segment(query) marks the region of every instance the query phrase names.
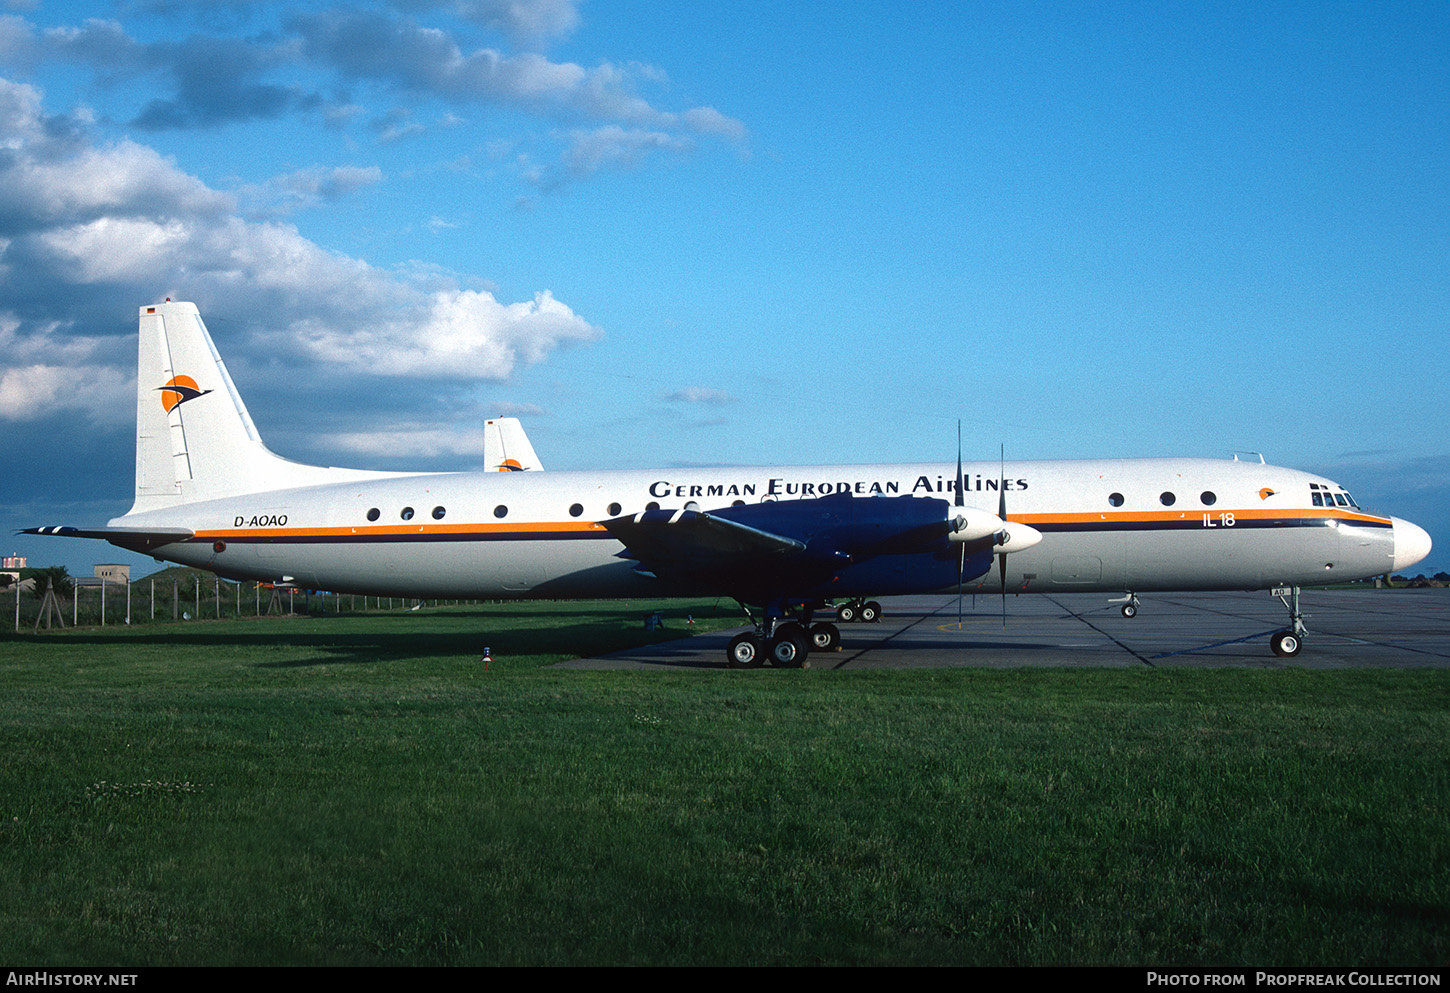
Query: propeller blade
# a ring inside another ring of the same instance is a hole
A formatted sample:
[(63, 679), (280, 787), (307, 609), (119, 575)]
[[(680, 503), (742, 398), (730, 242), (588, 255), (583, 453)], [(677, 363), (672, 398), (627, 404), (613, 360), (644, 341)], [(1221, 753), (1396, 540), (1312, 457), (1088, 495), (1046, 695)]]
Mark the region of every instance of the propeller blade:
[(1002, 626), (1005, 631), (1007, 626), (1006, 620), (1007, 616), (1006, 603), (1006, 554), (998, 554), (999, 574), (999, 581), (1001, 585), (1002, 609)]
[(964, 495), (964, 488), (962, 476), (962, 432), (961, 421), (958, 420), (958, 448), (956, 470), (956, 479), (954, 501), (954, 505), (959, 508), (965, 506)]
[[(964, 508), (964, 487), (962, 475), (962, 431), (960, 418), (958, 424), (958, 446), (954, 503), (957, 508)], [(963, 599), (963, 586), (966, 548), (964, 543), (959, 546), (958, 610), (958, 623), (960, 632), (963, 619), (962, 613)]]
[[(1005, 447), (1003, 443), (999, 455), (999, 502), (998, 517), (1005, 522), (1007, 517), (1005, 491)], [(1005, 632), (1007, 626), (1006, 621), (1006, 553), (998, 553), (999, 581), (1001, 589), (1002, 624)]]

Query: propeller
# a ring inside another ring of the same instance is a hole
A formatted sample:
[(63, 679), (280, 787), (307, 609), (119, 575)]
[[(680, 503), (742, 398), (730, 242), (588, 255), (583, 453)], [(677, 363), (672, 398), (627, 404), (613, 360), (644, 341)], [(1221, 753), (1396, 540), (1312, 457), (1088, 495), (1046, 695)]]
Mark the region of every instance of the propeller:
[[(998, 516), (1005, 524), (1007, 517), (1005, 491), (1006, 493), (1005, 476), (1005, 447), (1003, 443), (999, 455), (999, 501)], [(1001, 551), (997, 555), (1001, 595), (1002, 617), (1003, 630), (1006, 630), (1006, 553)], [(999, 548), (1001, 542), (999, 538)]]
[(998, 570), (1002, 593), (1002, 612), (1004, 629), (1006, 625), (1006, 558), (1009, 553), (1031, 547), (1043, 539), (1043, 534), (1025, 523), (1007, 521), (1005, 463), (1005, 444), (1001, 450), (998, 488), (999, 502), (996, 516), (985, 509), (967, 506), (962, 476), (962, 447), (961, 424), (959, 420), (958, 433), (957, 479), (953, 498), (954, 516), (950, 536), (951, 540), (959, 543), (958, 610), (959, 624), (962, 620), (966, 551), (966, 543), (989, 539), (997, 548)]
[[(956, 470), (956, 479), (954, 489), (954, 506), (959, 510), (965, 507), (964, 494), (964, 485), (962, 475), (962, 428), (960, 418), (958, 424), (958, 448)], [(958, 623), (960, 632), (963, 620), (962, 611), (964, 576), (966, 553), (965, 543), (960, 543), (959, 548), (958, 612)]]

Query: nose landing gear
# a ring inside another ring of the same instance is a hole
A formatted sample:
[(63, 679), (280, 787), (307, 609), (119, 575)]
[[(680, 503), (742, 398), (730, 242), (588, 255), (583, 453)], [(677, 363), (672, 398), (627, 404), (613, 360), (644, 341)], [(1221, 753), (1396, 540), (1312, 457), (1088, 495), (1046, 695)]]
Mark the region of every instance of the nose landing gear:
[(1123, 604), (1120, 610), (1123, 617), (1127, 619), (1132, 619), (1138, 613), (1139, 599), (1131, 590), (1126, 592), (1125, 597), (1112, 599), (1108, 601), (1110, 604), (1119, 603)]
[(1306, 633), (1299, 601), (1300, 590), (1298, 586), (1291, 587), (1276, 587), (1271, 590), (1271, 594), (1278, 597), (1289, 610), (1291, 626), (1287, 629), (1276, 632), (1270, 637), (1270, 648), (1277, 657), (1291, 658), (1299, 654), (1303, 646), (1303, 638)]

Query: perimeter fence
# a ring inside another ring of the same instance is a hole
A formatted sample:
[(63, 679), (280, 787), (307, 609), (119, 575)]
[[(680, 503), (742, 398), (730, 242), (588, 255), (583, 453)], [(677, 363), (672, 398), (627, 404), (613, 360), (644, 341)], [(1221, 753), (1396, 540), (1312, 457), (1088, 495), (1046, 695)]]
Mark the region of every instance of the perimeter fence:
[(267, 617), (416, 610), (428, 605), (473, 603), (482, 601), (426, 601), (410, 598), (346, 594), (230, 582), (209, 576), (143, 579), (130, 583), (75, 583), (48, 598), (43, 590), (17, 586), (0, 591), (0, 603), (8, 607), (13, 632), (22, 633), (77, 627), (168, 624)]

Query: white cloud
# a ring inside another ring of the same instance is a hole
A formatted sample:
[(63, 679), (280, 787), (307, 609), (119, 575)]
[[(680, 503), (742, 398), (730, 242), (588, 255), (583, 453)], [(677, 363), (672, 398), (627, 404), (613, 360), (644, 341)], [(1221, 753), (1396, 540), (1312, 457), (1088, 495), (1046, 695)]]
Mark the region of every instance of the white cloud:
[(502, 304), (489, 292), (456, 289), (432, 293), (425, 312), (410, 314), (407, 322), (379, 322), (364, 328), (304, 327), (296, 346), (313, 359), (337, 367), (387, 376), (431, 377), (445, 380), (506, 379), (518, 365), (540, 362), (548, 352), (562, 344), (595, 340), (600, 332), (545, 290), (528, 303)]
[(445, 456), (473, 456), (481, 460), (484, 452), (484, 433), (482, 427), (460, 429), (457, 425), (434, 428), (420, 428), (410, 424), (390, 424), (366, 431), (325, 433), (316, 439), (321, 449), (374, 458), (393, 458), (404, 452), (412, 459), (430, 459)]
[[(206, 317), (224, 319), (243, 330), (227, 346), (264, 361), (328, 362), (347, 373), (454, 381), (507, 377), (517, 366), (539, 362), (560, 345), (595, 340), (601, 332), (546, 289), (521, 303), (503, 303), (489, 292), (460, 286), (460, 278), (425, 266), (387, 271), (316, 245), (287, 223), (248, 221), (237, 215), (235, 198), (207, 187), (150, 148), (131, 142), (95, 146), (75, 121), (43, 117), (36, 89), (0, 79), (0, 237), (0, 359), (0, 419), (22, 420), (67, 407), (94, 410), (113, 402), (118, 384), (134, 376), (134, 347), (116, 347), (134, 334), (134, 306), (165, 296), (196, 301)], [(275, 182), (300, 197), (338, 195), (376, 181), (374, 170), (300, 170)]]
[(566, 36), (576, 28), (579, 22), (578, 5), (581, 0), (457, 0), (454, 6), (460, 16), (502, 31), (519, 41), (537, 43)]
[(493, 412), (493, 416), (534, 417), (547, 416), (547, 411), (534, 403), (520, 403), (505, 401), (500, 401), (487, 404), (487, 409)]
[(696, 403), (717, 406), (736, 402), (737, 398), (723, 390), (713, 388), (697, 386), (692, 386), (666, 395), (665, 399), (673, 402)]
[[(380, 145), (409, 140), (462, 123), (456, 114), (445, 112), (428, 125), (411, 112), (434, 100), (454, 105), (499, 108), (548, 119), (565, 129), (584, 124), (601, 126), (595, 131), (556, 131), (541, 140), (550, 147), (538, 157), (555, 161), (524, 180), (546, 189), (588, 177), (605, 167), (632, 168), (654, 152), (689, 153), (700, 138), (743, 146), (749, 136), (743, 123), (708, 105), (675, 112), (658, 106), (640, 92), (669, 85), (664, 71), (636, 61), (589, 66), (551, 59), (533, 47), (568, 36), (579, 24), (578, 0), (392, 0), (388, 3), (282, 13), (282, 30), (242, 35), (236, 31), (246, 19), (205, 17), (206, 5), (150, 0), (149, 12), (199, 16), (207, 31), (138, 41), (119, 20), (86, 19), (81, 25), (38, 29), (22, 17), (0, 16), (0, 63), (20, 70), (58, 61), (83, 68), (108, 92), (157, 92), (134, 112), (130, 125), (144, 130), (205, 129), (300, 115), (317, 115), (327, 128), (350, 128), (356, 121), (371, 129)], [(475, 24), (500, 32), (520, 50), (465, 46), (457, 39), (476, 34)], [(306, 204), (267, 199), (260, 190), (241, 191), (251, 210), (284, 211)], [(392, 106), (391, 110), (370, 112), (355, 98)], [(447, 27), (416, 23), (407, 14), (425, 15)], [(331, 91), (319, 84), (319, 72), (333, 75)], [(507, 142), (532, 139), (514, 134)]]
[(249, 215), (281, 215), (325, 203), (340, 200), (365, 188), (382, 182), (383, 172), (378, 166), (364, 167), (348, 166), (334, 167), (314, 166), (271, 178), (264, 183), (241, 186), (235, 192)]
[(658, 69), (638, 64), (618, 65), (606, 61), (590, 69), (571, 62), (555, 62), (535, 51), (508, 53), (487, 47), (465, 52), (448, 32), (368, 11), (336, 9), (293, 19), (288, 26), (303, 40), (308, 56), (332, 66), (346, 79), (371, 81), (453, 101), (507, 106), (548, 117), (609, 121), (629, 127), (685, 131), (742, 142), (747, 134), (743, 124), (707, 106), (678, 113), (658, 109), (634, 91), (639, 82), (657, 82), (664, 76)]
[(614, 124), (589, 131), (574, 132), (563, 161), (569, 173), (575, 176), (590, 175), (606, 165), (631, 167), (636, 166), (653, 151), (661, 150), (681, 152), (690, 148), (689, 140), (662, 132), (637, 129), (624, 129)]
[(82, 413), (94, 422), (124, 418), (134, 410), (134, 373), (126, 374), (119, 369), (99, 366), (61, 366), (37, 364), (21, 366), (0, 367), (0, 420), (20, 422), (35, 421), (55, 414)]

